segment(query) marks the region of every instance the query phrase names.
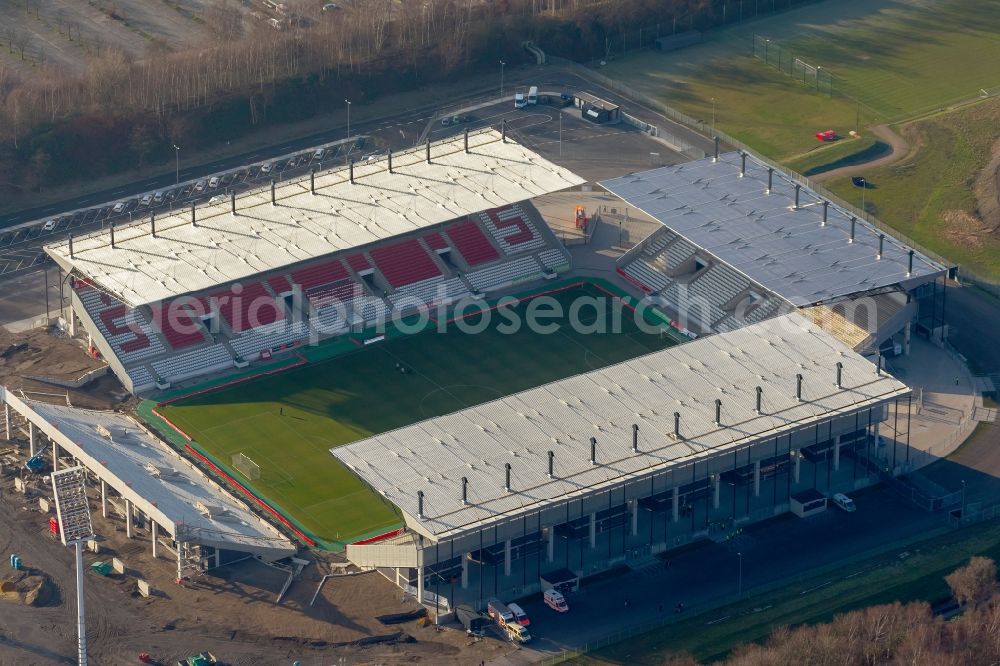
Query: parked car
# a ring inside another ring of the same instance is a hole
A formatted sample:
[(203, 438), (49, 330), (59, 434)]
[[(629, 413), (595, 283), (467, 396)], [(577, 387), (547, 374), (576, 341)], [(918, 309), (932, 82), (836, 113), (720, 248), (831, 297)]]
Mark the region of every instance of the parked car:
[(157, 204), (159, 204), (163, 202), (164, 198), (164, 193), (161, 191), (159, 191), (154, 194), (153, 198), (153, 202)]
[(55, 229), (56, 225), (56, 220), (48, 220), (43, 226), (43, 231), (51, 231)]
[(206, 186), (206, 181), (204, 180), (200, 180), (195, 184), (194, 191), (197, 192), (203, 192)]
[(322, 160), (326, 153), (325, 149), (321, 148), (316, 150), (313, 154), (313, 159), (318, 161)]
[(219, 186), (220, 182), (220, 178), (218, 177), (211, 177), (208, 184), (209, 188), (215, 188)]
[(152, 195), (146, 194), (141, 199), (139, 203), (139, 205), (144, 207), (147, 206), (151, 203), (152, 199)]
[(842, 493), (835, 493), (832, 499), (834, 504), (846, 512), (854, 512), (858, 509), (852, 499)]
[(119, 213), (123, 212), (125, 206), (125, 202), (118, 202), (113, 206), (112, 211), (115, 213)]
[(260, 166), (260, 172), (263, 174), (267, 174), (271, 172), (273, 165), (269, 162), (264, 164)]
[(819, 132), (815, 135), (817, 140), (825, 142), (832, 142), (840, 138), (834, 130), (830, 129), (825, 131)]

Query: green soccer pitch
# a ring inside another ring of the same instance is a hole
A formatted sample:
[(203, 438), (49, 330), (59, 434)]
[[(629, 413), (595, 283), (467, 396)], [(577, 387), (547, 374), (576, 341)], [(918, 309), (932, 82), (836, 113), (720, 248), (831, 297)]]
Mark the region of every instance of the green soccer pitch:
[[(639, 328), (634, 312), (591, 284), (582, 284), (549, 295), (562, 306), (562, 317), (547, 317), (543, 323), (555, 325), (555, 333), (533, 332), (523, 325), (515, 334), (504, 330), (509, 319), (492, 310), (488, 326), (480, 333), (463, 332), (454, 322), (442, 333), (434, 327), (419, 333), (396, 336), (349, 353), (161, 406), (161, 414), (186, 432), (206, 452), (228, 466), (234, 454), (242, 452), (261, 467), (259, 480), (233, 476), (325, 543), (347, 543), (393, 529), (401, 524), (399, 512), (329, 454), (330, 448), (465, 408), (673, 345), (676, 339), (652, 330)], [(586, 298), (603, 300), (605, 314), (601, 319), (592, 305), (579, 306), (579, 321), (606, 324), (606, 332), (574, 331), (570, 325), (571, 305)], [(523, 319), (532, 298), (504, 310)], [(462, 320), (471, 327), (483, 323), (481, 313)], [(612, 325), (616, 308), (621, 314), (617, 333)], [(397, 363), (409, 369), (404, 375)]]

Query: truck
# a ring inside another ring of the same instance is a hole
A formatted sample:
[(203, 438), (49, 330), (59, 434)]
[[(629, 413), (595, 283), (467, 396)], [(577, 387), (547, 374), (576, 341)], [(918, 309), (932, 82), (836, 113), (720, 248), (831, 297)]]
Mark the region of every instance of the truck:
[(483, 636), (489, 623), (488, 618), (484, 617), (470, 606), (462, 604), (456, 607), (456, 616), (469, 635), (476, 636)]
[(526, 107), (527, 102), (523, 93), (519, 92), (515, 94), (514, 107), (516, 109), (521, 109)]
[(526, 102), (529, 105), (536, 105), (538, 102), (538, 86), (531, 86), (528, 92)]
[(487, 602), (487, 612), (490, 618), (494, 619), (501, 627), (511, 624), (517, 624), (514, 615), (510, 609), (498, 599), (494, 598), (490, 598)]

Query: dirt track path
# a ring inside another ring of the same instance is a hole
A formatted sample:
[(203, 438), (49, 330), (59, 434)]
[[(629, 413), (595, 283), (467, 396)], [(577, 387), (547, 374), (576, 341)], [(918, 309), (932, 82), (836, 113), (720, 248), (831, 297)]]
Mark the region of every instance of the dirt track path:
[(902, 160), (910, 154), (910, 147), (906, 140), (897, 134), (886, 124), (873, 126), (869, 129), (876, 137), (889, 145), (891, 150), (889, 154), (867, 162), (843, 167), (820, 173), (810, 177), (812, 181), (821, 183), (840, 176), (858, 175), (861, 171), (894, 163)]

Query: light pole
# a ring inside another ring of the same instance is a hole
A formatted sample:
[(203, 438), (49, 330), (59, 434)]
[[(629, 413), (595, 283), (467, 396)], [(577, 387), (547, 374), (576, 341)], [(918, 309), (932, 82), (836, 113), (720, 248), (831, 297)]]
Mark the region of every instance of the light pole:
[(561, 158), (563, 154), (562, 151), (562, 112), (560, 109), (559, 116), (559, 154)]
[(715, 97), (711, 98), (712, 106), (712, 129), (713, 133), (715, 132), (716, 116), (716, 102)]
[(175, 150), (175, 173), (176, 183), (174, 183), (179, 185), (179, 154), (180, 148), (175, 144), (172, 146)]
[(501, 60), (500, 63), (500, 97), (503, 98), (504, 86), (504, 70), (505, 62)]
[(738, 596), (742, 599), (742, 580), (743, 576), (742, 557), (742, 552), (737, 552), (739, 564), (738, 562)]
[(345, 98), (345, 102), (347, 106), (347, 137), (349, 140), (351, 136), (350, 123), (350, 119), (351, 101)]

